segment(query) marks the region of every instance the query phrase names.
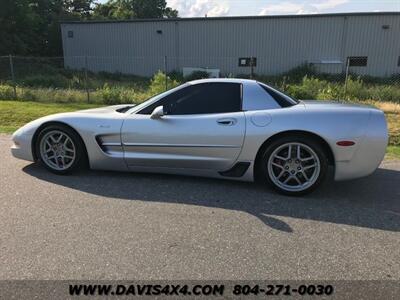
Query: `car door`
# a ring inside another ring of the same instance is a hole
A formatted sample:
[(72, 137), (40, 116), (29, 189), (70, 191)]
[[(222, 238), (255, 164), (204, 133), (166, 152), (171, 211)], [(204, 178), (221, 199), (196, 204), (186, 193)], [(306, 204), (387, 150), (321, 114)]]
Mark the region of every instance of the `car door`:
[[(192, 84), (165, 97), (136, 113), (132, 114), (124, 121), (121, 131), (121, 137), (124, 149), (124, 158), (129, 167), (183, 168), (192, 169), (210, 169), (220, 171), (227, 170), (233, 165), (240, 153), (243, 144), (245, 131), (245, 116), (241, 109), (241, 85), (237, 83), (217, 83)], [(164, 109), (164, 116), (155, 119), (151, 118), (151, 114), (155, 108), (162, 105)]]

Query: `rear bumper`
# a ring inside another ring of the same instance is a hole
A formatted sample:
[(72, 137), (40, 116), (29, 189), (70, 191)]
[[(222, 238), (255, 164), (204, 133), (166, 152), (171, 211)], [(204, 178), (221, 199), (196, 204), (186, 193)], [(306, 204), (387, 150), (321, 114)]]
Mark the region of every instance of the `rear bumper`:
[(13, 156), (19, 159), (27, 160), (32, 162), (34, 161), (31, 144), (32, 137), (31, 135), (21, 134), (14, 134), (12, 138), (13, 142), (13, 144), (11, 148), (11, 152)]
[(384, 158), (388, 141), (388, 135), (387, 124), (383, 112), (378, 111), (374, 111), (371, 115), (366, 132), (365, 136), (359, 141), (360, 143), (349, 161), (335, 161), (335, 180), (339, 181), (342, 180), (353, 179), (363, 177), (371, 174), (377, 169)]

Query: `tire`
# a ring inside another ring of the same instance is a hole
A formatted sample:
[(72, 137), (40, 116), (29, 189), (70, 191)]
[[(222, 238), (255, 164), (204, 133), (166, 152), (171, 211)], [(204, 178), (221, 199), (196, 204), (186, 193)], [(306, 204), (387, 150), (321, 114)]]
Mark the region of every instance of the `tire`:
[[(291, 196), (299, 196), (307, 194), (315, 190), (324, 180), (328, 171), (328, 160), (323, 148), (319, 142), (312, 138), (300, 136), (285, 136), (274, 141), (266, 147), (262, 154), (260, 161), (258, 163), (258, 167), (261, 177), (261, 181), (271, 186), (280, 193)], [(289, 158), (289, 149), (291, 149), (291, 154)], [(297, 152), (300, 148), (300, 154)]]
[(50, 125), (41, 130), (36, 141), (35, 148), (37, 159), (45, 168), (53, 173), (60, 175), (70, 174), (85, 165), (86, 159), (86, 152), (85, 147), (81, 138), (75, 131), (68, 127), (69, 126), (59, 125)]

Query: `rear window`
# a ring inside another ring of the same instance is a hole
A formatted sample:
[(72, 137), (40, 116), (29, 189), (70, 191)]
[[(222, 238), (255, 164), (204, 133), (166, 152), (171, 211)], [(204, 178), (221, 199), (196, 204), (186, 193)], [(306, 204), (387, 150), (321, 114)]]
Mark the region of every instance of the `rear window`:
[(274, 98), (277, 103), (282, 107), (288, 107), (293, 106), (299, 103), (300, 102), (296, 99), (294, 99), (277, 90), (270, 87), (262, 83), (258, 83), (270, 96)]

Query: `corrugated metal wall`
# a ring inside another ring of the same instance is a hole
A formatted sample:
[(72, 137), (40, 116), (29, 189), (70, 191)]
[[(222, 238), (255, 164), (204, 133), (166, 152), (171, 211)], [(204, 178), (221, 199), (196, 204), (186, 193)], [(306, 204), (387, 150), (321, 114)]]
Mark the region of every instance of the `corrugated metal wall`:
[[(169, 71), (180, 70), (184, 67), (218, 68), (223, 73), (241, 74), (249, 72), (249, 68), (237, 66), (239, 57), (257, 57), (256, 74), (278, 74), (289, 70), (305, 62), (314, 62), (322, 72), (338, 73), (343, 72), (347, 56), (368, 56), (368, 63), (366, 67), (351, 67), (352, 72), (377, 76), (387, 76), (400, 72), (398, 61), (400, 54), (400, 14), (392, 14), (345, 15), (248, 18), (220, 18), (150, 21), (82, 23), (65, 23), (61, 25), (62, 30), (65, 64), (72, 68), (83, 68), (86, 63), (90, 70), (128, 73), (148, 76), (160, 69), (164, 69), (164, 56), (167, 56), (167, 67)], [(320, 61), (340, 61), (344, 64), (327, 64)], [(68, 31), (73, 31), (73, 37), (68, 37)], [(387, 29), (382, 27), (388, 25)]]

